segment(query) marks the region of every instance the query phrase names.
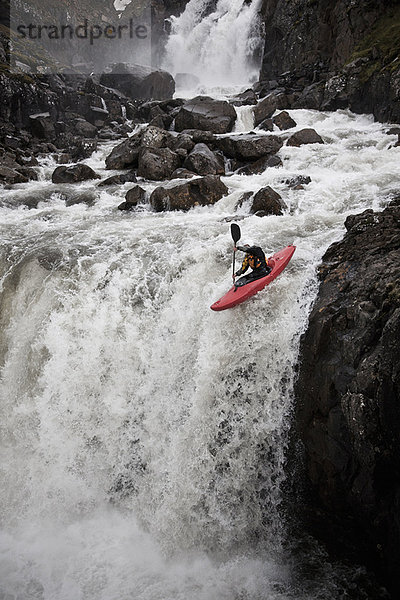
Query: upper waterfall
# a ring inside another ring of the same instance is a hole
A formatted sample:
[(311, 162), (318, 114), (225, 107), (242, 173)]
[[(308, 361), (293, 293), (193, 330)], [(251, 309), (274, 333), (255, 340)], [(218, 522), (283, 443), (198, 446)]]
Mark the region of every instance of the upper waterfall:
[(211, 0), (190, 0), (184, 12), (178, 17), (171, 17), (172, 30), (166, 48), (163, 67), (175, 75), (179, 73), (190, 73), (198, 78), (200, 91), (225, 88), (244, 87), (253, 82), (258, 77), (260, 51), (263, 43), (259, 15), (261, 0), (220, 0), (216, 2)]

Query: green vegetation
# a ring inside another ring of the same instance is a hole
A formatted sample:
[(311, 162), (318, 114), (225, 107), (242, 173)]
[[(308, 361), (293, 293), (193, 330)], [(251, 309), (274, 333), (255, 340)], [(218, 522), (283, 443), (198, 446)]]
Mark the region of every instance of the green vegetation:
[(400, 6), (392, 8), (382, 17), (378, 21), (367, 36), (361, 42), (357, 47), (349, 59), (348, 64), (359, 58), (369, 58), (362, 73), (362, 79), (367, 80), (375, 73), (383, 70), (392, 71), (400, 68)]

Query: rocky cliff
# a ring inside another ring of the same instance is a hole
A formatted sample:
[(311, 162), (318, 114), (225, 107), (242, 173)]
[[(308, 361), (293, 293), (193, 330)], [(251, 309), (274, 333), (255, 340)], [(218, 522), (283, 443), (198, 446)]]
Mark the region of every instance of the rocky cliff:
[(353, 546), (359, 559), (367, 561), (383, 575), (385, 583), (398, 593), (400, 586), (398, 567), (400, 559), (400, 263), (400, 198), (380, 213), (369, 210), (346, 220), (347, 233), (342, 241), (331, 246), (325, 255), (320, 270), (321, 284), (301, 346), (301, 360), (296, 392), (298, 432), (304, 445), (306, 474), (313, 490), (307, 513), (311, 530), (330, 545)]
[(301, 107), (331, 110), (348, 107), (356, 112), (373, 113), (378, 120), (400, 122), (400, 68), (399, 59), (400, 37), (400, 9), (397, 0), (300, 0), (264, 0), (262, 6), (262, 16), (265, 26), (265, 47), (260, 79), (268, 90), (267, 82), (273, 80), (290, 87), (292, 107)]

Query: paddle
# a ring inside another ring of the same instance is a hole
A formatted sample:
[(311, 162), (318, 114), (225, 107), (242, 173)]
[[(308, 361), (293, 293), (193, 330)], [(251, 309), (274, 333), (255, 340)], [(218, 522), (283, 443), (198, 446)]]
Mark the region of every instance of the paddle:
[[(232, 225), (231, 223), (231, 232), (232, 238), (236, 248), (236, 244), (239, 240), (241, 236), (241, 233), (240, 228), (237, 224), (233, 223)], [(235, 251), (234, 249), (233, 256), (233, 273), (232, 278), (233, 276), (233, 281), (235, 281)]]

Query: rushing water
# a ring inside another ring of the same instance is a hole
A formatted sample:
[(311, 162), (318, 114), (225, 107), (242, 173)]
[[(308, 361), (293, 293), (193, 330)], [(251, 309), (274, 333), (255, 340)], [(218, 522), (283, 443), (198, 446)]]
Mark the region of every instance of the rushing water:
[[(261, 56), (261, 49), (263, 45), (259, 15), (262, 0), (217, 0), (190, 0), (184, 12), (178, 17), (172, 17), (172, 31), (167, 43), (163, 66), (172, 73), (188, 73), (198, 78), (197, 91), (204, 91), (241, 88), (258, 78)], [(185, 90), (179, 88), (179, 95), (183, 94)], [(197, 85), (193, 82), (191, 92)]]
[[(383, 205), (400, 184), (399, 148), (391, 147), (396, 139), (370, 118), (345, 112), (327, 113), (289, 111), (300, 127), (314, 126), (326, 144), (281, 148), (282, 169), (268, 169), (262, 175), (225, 177), (230, 194), (213, 206), (195, 208), (188, 212), (154, 214), (146, 203), (135, 213), (120, 213), (116, 208), (131, 184), (106, 191), (90, 181), (72, 186), (51, 184), (52, 159), (42, 161), (40, 181), (1, 190), (1, 375), (0, 598), (7, 600), (231, 600), (338, 599), (350, 573), (329, 566), (321, 556), (314, 559), (324, 568), (315, 577), (298, 578), (295, 559), (286, 548), (285, 522), (281, 509), (285, 454), (293, 400), (292, 387), (299, 342), (317, 286), (316, 267), (327, 245), (343, 236), (345, 215)], [(286, 271), (266, 290), (237, 308), (217, 314), (208, 308), (230, 285), (232, 243), (225, 217), (241, 217), (242, 241), (259, 243), (268, 255), (292, 242), (298, 247)], [(289, 207), (282, 217), (249, 217), (247, 207), (236, 208), (241, 194), (270, 185), (280, 193)], [(284, 181), (298, 174), (309, 175), (313, 181), (302, 190), (290, 190)], [(85, 162), (104, 175), (104, 159), (111, 149), (107, 145)], [(65, 198), (80, 192), (93, 203), (66, 206)], [(37, 209), (23, 206), (37, 198)], [(157, 185), (143, 182), (149, 193)]]

